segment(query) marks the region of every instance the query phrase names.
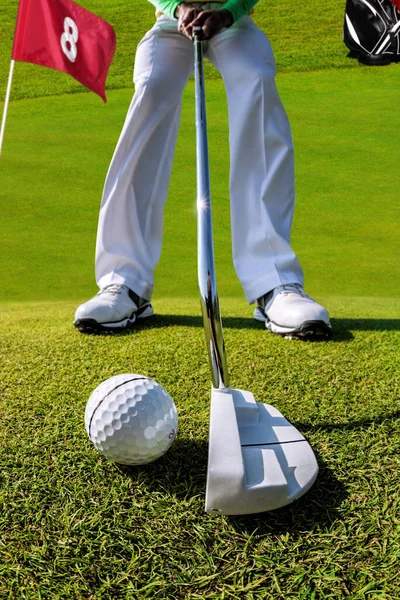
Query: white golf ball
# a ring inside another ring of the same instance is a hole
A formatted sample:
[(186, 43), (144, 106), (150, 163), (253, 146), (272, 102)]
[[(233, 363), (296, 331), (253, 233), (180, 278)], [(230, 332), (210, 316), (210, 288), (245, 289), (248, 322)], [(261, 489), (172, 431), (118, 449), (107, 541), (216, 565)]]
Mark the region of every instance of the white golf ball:
[(121, 374), (104, 381), (92, 393), (87, 403), (85, 413), (85, 427), (90, 439), (98, 450), (106, 457), (118, 463), (126, 465), (137, 465), (149, 463), (160, 457), (170, 448), (177, 434), (178, 420), (176, 408), (173, 400), (163, 387), (150, 378), (136, 374)]

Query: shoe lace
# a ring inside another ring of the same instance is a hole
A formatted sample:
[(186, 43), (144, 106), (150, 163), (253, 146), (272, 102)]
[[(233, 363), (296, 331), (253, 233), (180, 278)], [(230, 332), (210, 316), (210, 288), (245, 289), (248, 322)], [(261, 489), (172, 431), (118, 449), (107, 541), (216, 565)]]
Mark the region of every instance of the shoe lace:
[(125, 287), (124, 285), (120, 284), (109, 284), (100, 290), (97, 295), (99, 296), (106, 293), (109, 294), (121, 294), (121, 289)]
[(305, 292), (301, 285), (297, 283), (290, 284), (284, 284), (275, 288), (270, 292), (263, 296), (259, 301), (259, 303), (264, 310), (272, 300), (278, 295), (282, 293), (286, 295), (291, 294), (289, 293), (300, 295), (305, 298), (309, 297)]
[(294, 284), (286, 284), (279, 286), (274, 290), (276, 294), (283, 293), (290, 294), (288, 293), (293, 293), (298, 294), (304, 297), (308, 297), (308, 296), (300, 284), (296, 283), (292, 283)]

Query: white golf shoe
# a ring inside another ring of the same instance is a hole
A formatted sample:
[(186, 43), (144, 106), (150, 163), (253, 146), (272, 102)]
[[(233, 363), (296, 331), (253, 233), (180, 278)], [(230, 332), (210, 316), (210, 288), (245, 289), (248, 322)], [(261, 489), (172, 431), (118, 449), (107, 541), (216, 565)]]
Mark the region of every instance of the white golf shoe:
[(283, 337), (301, 339), (328, 339), (332, 337), (332, 330), (327, 310), (304, 292), (301, 284), (287, 284), (278, 287), (257, 300), (257, 308), (254, 311), (254, 319), (265, 322), (266, 329)]
[(101, 289), (98, 294), (87, 302), (79, 306), (75, 314), (74, 325), (79, 331), (89, 333), (103, 330), (108, 331), (118, 330), (132, 327), (138, 319), (146, 318), (153, 315), (153, 308), (149, 301), (141, 298), (125, 285), (117, 284), (111, 284)]

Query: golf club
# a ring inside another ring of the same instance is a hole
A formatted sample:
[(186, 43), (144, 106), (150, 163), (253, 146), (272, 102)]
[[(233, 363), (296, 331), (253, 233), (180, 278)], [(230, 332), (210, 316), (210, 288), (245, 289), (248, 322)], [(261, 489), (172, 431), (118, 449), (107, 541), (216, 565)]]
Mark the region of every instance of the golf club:
[(285, 506), (301, 496), (311, 487), (317, 477), (318, 465), (309, 443), (283, 416), (278, 410), (267, 404), (256, 402), (252, 392), (230, 388), (215, 273), (206, 113), (203, 60), (204, 44), (201, 26), (193, 29), (196, 115), (197, 198), (198, 258), (198, 278), (201, 305), (212, 379), (208, 463), (205, 510), (209, 513), (239, 515), (262, 512)]

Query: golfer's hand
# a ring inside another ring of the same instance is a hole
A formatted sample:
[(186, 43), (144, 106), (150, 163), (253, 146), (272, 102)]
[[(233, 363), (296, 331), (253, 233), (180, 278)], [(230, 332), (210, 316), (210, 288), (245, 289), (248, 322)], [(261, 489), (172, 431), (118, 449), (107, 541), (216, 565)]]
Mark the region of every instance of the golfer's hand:
[(186, 4), (183, 2), (176, 7), (175, 15), (178, 19), (178, 30), (185, 35), (190, 39), (192, 39), (192, 23), (196, 18), (202, 11), (201, 7), (190, 5), (192, 4)]
[(203, 11), (198, 7), (193, 7), (189, 4), (183, 3), (177, 6), (176, 15), (178, 18), (178, 29), (191, 40), (192, 38), (192, 31), (194, 26), (198, 26), (202, 27), (204, 39), (210, 39), (217, 34), (224, 28), (231, 26), (233, 22), (232, 14), (227, 10), (223, 9), (219, 10), (209, 10)]

